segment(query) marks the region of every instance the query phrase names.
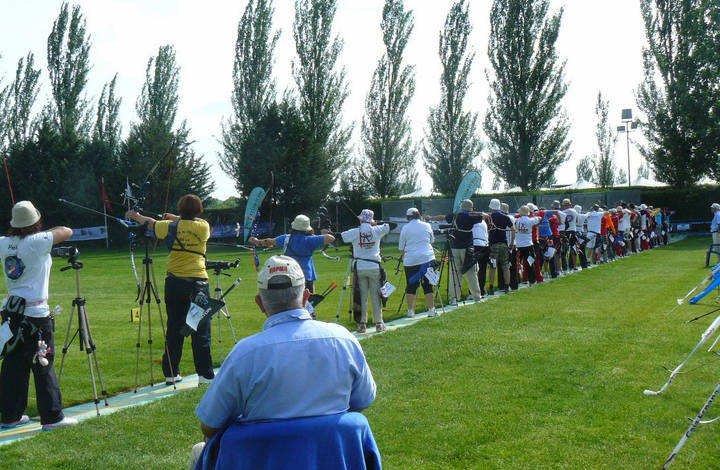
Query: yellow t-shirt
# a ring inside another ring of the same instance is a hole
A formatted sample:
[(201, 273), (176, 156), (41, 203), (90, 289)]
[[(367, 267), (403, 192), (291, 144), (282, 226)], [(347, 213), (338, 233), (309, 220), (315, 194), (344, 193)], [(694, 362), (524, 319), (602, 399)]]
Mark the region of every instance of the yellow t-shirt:
[[(210, 228), (208, 222), (202, 219), (190, 220), (180, 219), (177, 229), (177, 237), (173, 245), (174, 249), (181, 250), (178, 238), (185, 249), (201, 253), (206, 253), (206, 243), (210, 235)], [(171, 250), (169, 255), (166, 269), (168, 273), (178, 277), (208, 278), (205, 266), (205, 258), (201, 255), (184, 251)], [(168, 235), (169, 226), (172, 221), (168, 220), (155, 222), (154, 230), (156, 237), (164, 240)]]

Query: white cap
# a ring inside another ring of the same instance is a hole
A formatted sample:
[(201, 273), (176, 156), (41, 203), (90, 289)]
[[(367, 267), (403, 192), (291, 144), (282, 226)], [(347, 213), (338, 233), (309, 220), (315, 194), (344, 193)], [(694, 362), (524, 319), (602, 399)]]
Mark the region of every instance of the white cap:
[(419, 210), (413, 206), (406, 211), (406, 216), (411, 216), (417, 214), (419, 214)]
[(492, 210), (499, 210), (501, 206), (499, 199), (494, 198), (490, 201), (489, 205), (489, 209)]
[(374, 213), (372, 210), (368, 209), (363, 209), (359, 215), (357, 216), (360, 221), (366, 223), (371, 223), (374, 219)]
[(275, 277), (280, 276), (286, 277), (288, 281), (286, 285), (282, 284), (273, 284), (270, 288), (275, 289), (286, 288), (291, 286), (296, 287), (305, 284), (305, 277), (303, 272), (297, 261), (290, 257), (282, 255), (277, 255), (269, 258), (263, 265), (258, 274), (258, 287), (261, 289), (268, 289), (268, 284), (269, 280)]
[(582, 206), (578, 205), (575, 205), (574, 208), (575, 211), (578, 212), (578, 213), (582, 211)]
[(11, 227), (18, 228), (23, 228), (31, 226), (40, 220), (41, 216), (40, 212), (38, 211), (30, 201), (20, 201), (14, 205), (12, 209), (12, 218), (10, 222)]
[(641, 209), (639, 210), (643, 210), (647, 209), (647, 206), (645, 204), (641, 204), (639, 208)]
[(292, 229), (297, 231), (304, 232), (308, 231), (310, 228), (310, 218), (302, 214), (301, 214), (296, 216), (291, 225)]
[(530, 202), (526, 204), (530, 210), (530, 211), (534, 211), (533, 212), (538, 210), (538, 207), (532, 203)]
[(720, 204), (716, 203), (713, 203), (711, 206), (712, 209), (715, 209), (720, 210)]

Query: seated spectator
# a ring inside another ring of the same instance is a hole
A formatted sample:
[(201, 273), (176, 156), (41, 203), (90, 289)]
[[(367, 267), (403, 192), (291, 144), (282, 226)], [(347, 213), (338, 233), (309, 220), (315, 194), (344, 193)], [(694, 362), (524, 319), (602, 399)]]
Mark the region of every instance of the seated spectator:
[[(313, 320), (303, 307), (309, 296), (302, 270), (296, 261), (286, 256), (273, 256), (266, 261), (258, 275), (258, 293), (255, 300), (260, 309), (267, 317), (262, 331), (238, 342), (227, 358), (196, 409), (205, 442), (234, 422), (244, 423), (271, 420), (286, 420), (294, 418), (331, 415), (351, 410), (359, 411), (369, 406), (375, 398), (376, 386), (362, 350), (356, 338), (342, 326)], [(200, 443), (193, 448), (189, 469), (193, 467), (205, 443)]]

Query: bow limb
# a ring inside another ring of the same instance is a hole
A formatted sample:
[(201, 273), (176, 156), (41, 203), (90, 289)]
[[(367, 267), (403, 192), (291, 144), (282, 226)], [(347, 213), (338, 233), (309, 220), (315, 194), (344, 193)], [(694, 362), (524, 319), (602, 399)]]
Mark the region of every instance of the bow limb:
[(320, 252), (322, 256), (333, 261), (338, 262), (340, 261), (340, 256), (332, 256), (327, 254), (326, 252), (327, 246), (325, 246)]

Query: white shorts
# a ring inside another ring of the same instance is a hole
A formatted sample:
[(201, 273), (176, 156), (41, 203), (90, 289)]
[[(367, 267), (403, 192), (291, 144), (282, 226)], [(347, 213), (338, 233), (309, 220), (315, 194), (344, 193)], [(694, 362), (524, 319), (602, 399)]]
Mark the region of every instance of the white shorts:
[(712, 243), (720, 245), (720, 232), (713, 232), (712, 235)]

